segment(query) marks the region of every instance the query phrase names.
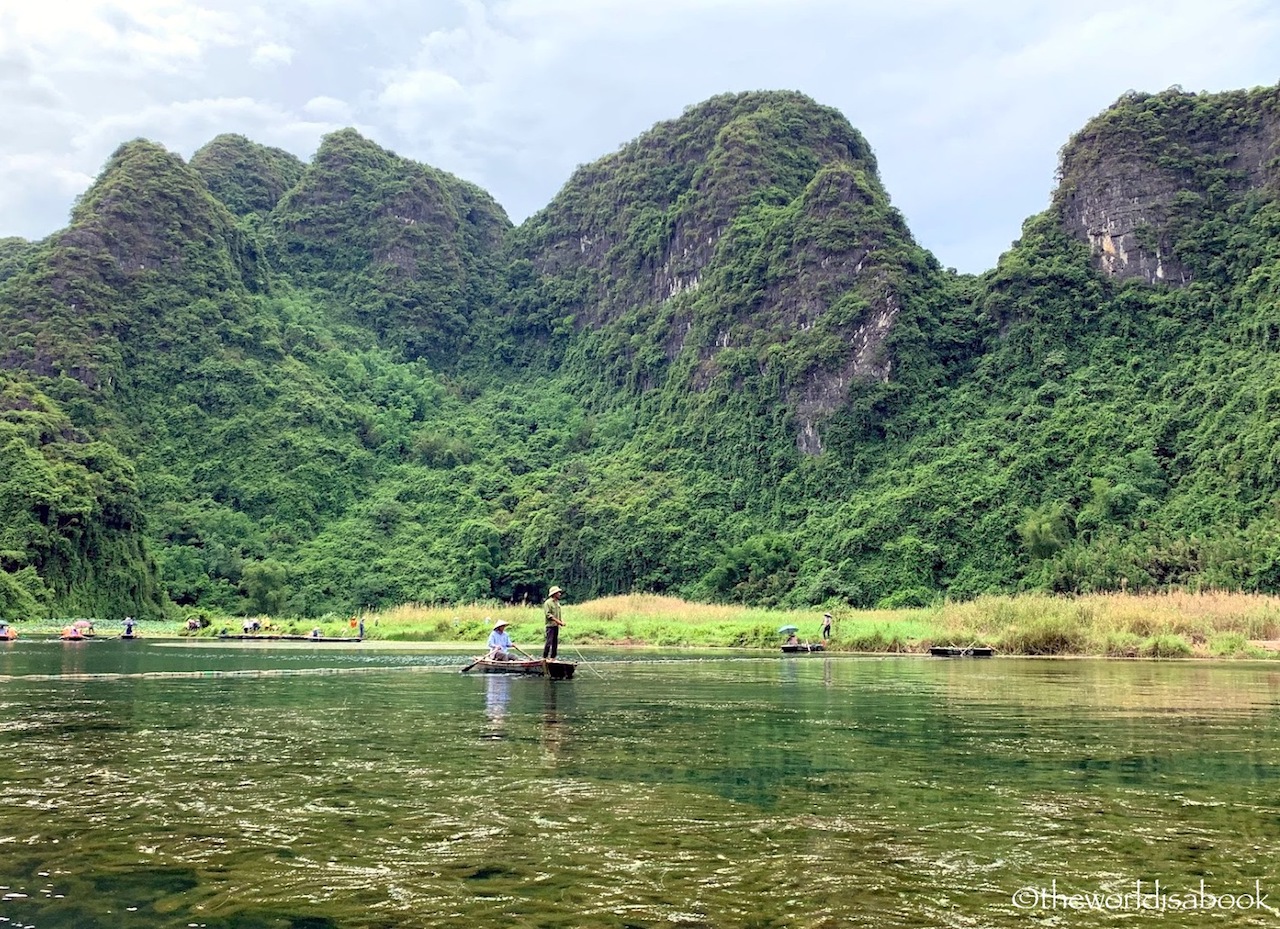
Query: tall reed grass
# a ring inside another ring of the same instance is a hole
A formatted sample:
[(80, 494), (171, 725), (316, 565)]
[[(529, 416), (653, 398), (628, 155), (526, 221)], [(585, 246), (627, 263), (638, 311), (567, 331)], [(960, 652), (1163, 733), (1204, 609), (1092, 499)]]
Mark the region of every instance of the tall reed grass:
[[(1137, 595), (1116, 593), (1068, 597), (1037, 594), (986, 597), (923, 608), (863, 610), (835, 607), (832, 649), (861, 652), (925, 652), (933, 645), (989, 645), (1008, 655), (1102, 655), (1118, 657), (1176, 657), (1189, 655), (1259, 657), (1271, 654), (1258, 643), (1280, 643), (1280, 597), (1214, 591), (1176, 592)], [(564, 643), (634, 646), (774, 648), (780, 644), (779, 627), (796, 625), (803, 640), (818, 641), (823, 609), (788, 611), (698, 603), (652, 594), (632, 594), (564, 604)], [(540, 606), (470, 606), (447, 608), (411, 604), (375, 614), (365, 622), (377, 637), (444, 641), (485, 640), (492, 620), (505, 618), (516, 642), (541, 643), (542, 619)]]

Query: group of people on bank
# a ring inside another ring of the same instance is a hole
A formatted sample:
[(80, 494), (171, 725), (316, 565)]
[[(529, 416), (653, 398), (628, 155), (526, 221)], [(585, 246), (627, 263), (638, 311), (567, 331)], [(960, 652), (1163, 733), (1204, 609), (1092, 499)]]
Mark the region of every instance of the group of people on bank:
[[(558, 653), (559, 631), (564, 625), (562, 618), (560, 602), (565, 592), (558, 586), (551, 586), (543, 606), (544, 616), (544, 643), (542, 655), (543, 660), (556, 660)], [(510, 623), (501, 619), (494, 623), (487, 644), (489, 651), (487, 658), (501, 661), (516, 660), (511, 651), (519, 651), (528, 658), (533, 657), (514, 646), (507, 630)]]
[[(60, 639), (72, 641), (96, 637), (96, 630), (92, 621), (86, 620), (79, 620), (64, 627), (59, 634)], [(137, 621), (131, 616), (126, 616), (122, 622), (123, 627), (122, 638), (136, 638), (136, 631)], [(18, 631), (6, 621), (0, 621), (0, 641), (18, 639)]]

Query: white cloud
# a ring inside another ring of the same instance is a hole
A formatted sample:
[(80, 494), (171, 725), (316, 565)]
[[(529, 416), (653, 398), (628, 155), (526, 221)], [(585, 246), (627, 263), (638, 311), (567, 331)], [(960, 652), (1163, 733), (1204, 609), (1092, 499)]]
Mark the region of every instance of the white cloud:
[(302, 106), (302, 112), (311, 117), (322, 122), (346, 125), (351, 124), (353, 111), (350, 104), (345, 101), (331, 97), (319, 96), (309, 100)]
[(250, 58), (250, 62), (255, 66), (266, 67), (282, 64), (287, 64), (291, 62), (294, 54), (294, 48), (269, 42), (255, 48)]
[(459, 81), (445, 73), (430, 69), (416, 69), (396, 73), (390, 76), (379, 98), (379, 103), (393, 110), (414, 110), (423, 106), (458, 104), (466, 101), (468, 94)]
[(52, 71), (99, 70), (172, 71), (196, 61), (207, 48), (239, 42), (240, 19), (230, 11), (212, 9), (188, 0), (63, 0), (59, 2), (11, 4), (3, 13), (0, 49), (10, 44), (27, 48), (42, 66)]

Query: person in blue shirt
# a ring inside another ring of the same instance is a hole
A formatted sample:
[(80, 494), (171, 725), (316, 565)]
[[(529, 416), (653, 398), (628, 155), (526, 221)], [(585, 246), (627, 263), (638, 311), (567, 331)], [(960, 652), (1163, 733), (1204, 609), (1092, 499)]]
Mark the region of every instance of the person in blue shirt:
[(487, 657), (494, 660), (512, 660), (511, 651), (514, 647), (506, 629), (509, 624), (504, 620), (499, 620), (493, 625), (491, 634), (488, 639), (487, 645), (490, 650)]

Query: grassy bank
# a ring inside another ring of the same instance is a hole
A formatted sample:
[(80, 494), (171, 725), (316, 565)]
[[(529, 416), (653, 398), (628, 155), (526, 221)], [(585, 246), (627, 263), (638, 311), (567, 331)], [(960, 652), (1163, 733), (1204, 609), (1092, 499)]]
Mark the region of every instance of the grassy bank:
[[(1007, 655), (1091, 655), (1121, 657), (1264, 657), (1272, 653), (1261, 644), (1280, 639), (1280, 598), (1228, 593), (1174, 593), (1151, 595), (1106, 594), (1070, 598), (1039, 595), (1001, 596), (915, 609), (885, 610), (834, 609), (832, 649), (859, 652), (926, 652), (931, 645), (990, 645)], [(792, 623), (800, 628), (801, 639), (818, 641), (822, 610), (782, 611), (694, 603), (652, 595), (629, 595), (566, 605), (563, 641), (580, 644), (773, 648), (779, 644), (778, 627)], [(542, 618), (538, 607), (475, 607), (444, 609), (410, 605), (365, 617), (367, 631), (377, 638), (484, 641), (493, 617), (508, 620), (515, 641), (530, 650), (541, 641)]]
[[(898, 610), (834, 609), (832, 650), (855, 652), (926, 652), (931, 645), (988, 645), (1007, 655), (1087, 655), (1121, 657), (1277, 657), (1280, 646), (1280, 597), (1217, 592), (1172, 594), (1102, 594), (1068, 598), (1034, 594), (986, 597), (967, 602)], [(776, 630), (787, 623), (799, 626), (801, 639), (817, 641), (823, 610), (784, 611), (692, 603), (669, 597), (635, 594), (564, 605), (564, 645), (602, 645), (775, 648), (781, 640)], [(542, 620), (539, 606), (473, 605), (441, 607), (412, 604), (362, 615), (367, 639), (483, 644), (494, 621), (505, 618), (514, 641), (531, 653), (541, 646)], [(270, 631), (302, 635), (318, 627), (325, 636), (352, 636), (351, 617), (332, 616), (318, 620), (270, 620)], [(241, 618), (215, 619), (200, 635), (241, 631)], [(182, 624), (145, 623), (145, 635), (182, 634)], [(20, 631), (53, 632), (62, 622), (44, 627), (19, 623)], [(119, 624), (99, 622), (99, 633), (115, 634)]]

